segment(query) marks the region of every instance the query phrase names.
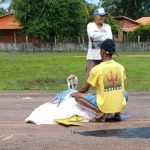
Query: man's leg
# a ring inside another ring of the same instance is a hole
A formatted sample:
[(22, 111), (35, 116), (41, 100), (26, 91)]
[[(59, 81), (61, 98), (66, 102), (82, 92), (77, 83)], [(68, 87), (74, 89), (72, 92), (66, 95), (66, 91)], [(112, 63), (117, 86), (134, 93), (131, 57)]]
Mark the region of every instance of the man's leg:
[(86, 60), (86, 78), (88, 78), (90, 72), (93, 67), (98, 64), (102, 62), (102, 60)]
[(96, 112), (96, 117), (94, 117), (98, 120), (100, 120), (104, 115), (98, 108), (96, 103), (96, 99), (95, 95), (94, 95), (90, 93), (87, 94), (78, 92), (75, 92), (70, 95), (73, 97), (75, 97), (75, 100), (82, 105), (89, 108), (90, 109), (91, 109)]
[[(114, 116), (113, 120), (116, 121), (121, 121), (121, 119), (120, 112), (118, 112), (114, 114)], [(128, 93), (129, 92), (125, 91), (124, 96), (126, 100), (127, 103), (128, 100)]]
[(83, 98), (86, 94), (85, 93), (75, 92), (71, 94), (72, 98), (73, 96), (77, 102), (82, 105), (91, 109), (96, 112), (98, 112), (99, 111), (97, 107), (91, 104)]

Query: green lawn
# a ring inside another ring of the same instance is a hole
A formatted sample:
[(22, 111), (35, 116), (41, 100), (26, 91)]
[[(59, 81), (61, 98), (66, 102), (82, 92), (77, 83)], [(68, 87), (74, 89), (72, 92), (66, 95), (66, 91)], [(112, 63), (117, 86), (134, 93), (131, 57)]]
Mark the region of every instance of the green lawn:
[[(36, 53), (13, 52), (9, 53), (5, 52), (0, 52), (0, 91), (16, 90), (18, 91), (22, 90), (27, 91), (47, 91), (54, 92), (63, 90), (67, 88), (66, 77), (71, 74), (75, 74), (79, 79), (79, 83), (78, 87), (81, 87), (84, 82), (85, 78), (85, 62), (86, 52), (53, 52), (51, 53), (47, 52), (43, 53), (43, 52), (39, 53), (35, 52)], [(126, 89), (129, 91), (150, 91), (150, 52), (119, 52), (120, 56), (113, 58), (125, 66), (127, 78), (126, 83)]]

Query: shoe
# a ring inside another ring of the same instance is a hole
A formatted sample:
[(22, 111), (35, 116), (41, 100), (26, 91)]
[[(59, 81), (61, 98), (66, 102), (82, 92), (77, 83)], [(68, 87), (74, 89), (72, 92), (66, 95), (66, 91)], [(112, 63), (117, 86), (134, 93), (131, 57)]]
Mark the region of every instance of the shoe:
[(121, 116), (114, 116), (113, 119), (113, 121), (117, 122), (121, 121)]
[(114, 122), (114, 117), (106, 117), (105, 122)]

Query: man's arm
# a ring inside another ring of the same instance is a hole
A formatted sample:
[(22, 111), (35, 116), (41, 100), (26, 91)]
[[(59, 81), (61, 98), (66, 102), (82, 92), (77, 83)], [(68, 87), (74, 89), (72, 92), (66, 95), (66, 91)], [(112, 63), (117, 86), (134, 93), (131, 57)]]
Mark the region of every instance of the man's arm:
[(84, 86), (79, 90), (76, 92), (71, 93), (70, 97), (71, 96), (77, 98), (83, 98), (85, 94), (89, 89), (91, 85), (89, 83), (85, 82)]
[(88, 91), (91, 85), (87, 82), (85, 82), (84, 86), (79, 90), (77, 91), (83, 93), (84, 93)]
[(98, 32), (94, 32), (94, 28), (92, 24), (90, 22), (87, 26), (87, 32), (88, 36), (91, 40), (96, 39), (94, 40), (101, 38), (103, 36)]
[(113, 37), (111, 27), (109, 24), (106, 31), (107, 33), (107, 38), (113, 39)]

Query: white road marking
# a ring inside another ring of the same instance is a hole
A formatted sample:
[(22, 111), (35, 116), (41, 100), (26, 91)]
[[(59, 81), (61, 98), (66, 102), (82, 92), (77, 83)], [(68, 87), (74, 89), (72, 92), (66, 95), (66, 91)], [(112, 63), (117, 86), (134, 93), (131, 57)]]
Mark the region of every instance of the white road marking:
[(14, 136), (13, 135), (12, 133), (10, 136), (3, 138), (2, 142), (3, 141), (5, 141), (10, 139)]
[[(2, 139), (2, 141), (6, 141), (12, 138), (16, 135), (17, 136), (21, 135), (25, 135), (27, 133), (15, 133), (17, 134), (12, 134)], [(1, 136), (0, 137), (5, 137), (3, 136), (5, 135)]]
[(34, 98), (31, 97), (23, 97), (22, 99), (30, 100)]

